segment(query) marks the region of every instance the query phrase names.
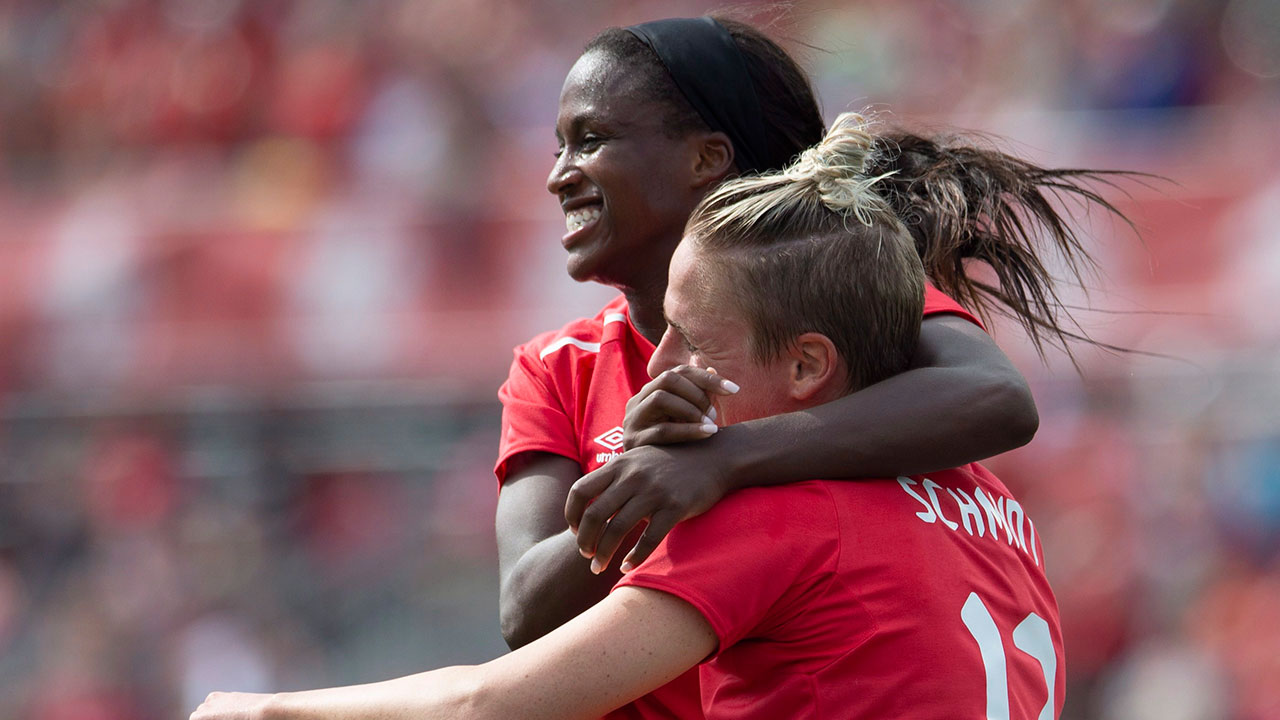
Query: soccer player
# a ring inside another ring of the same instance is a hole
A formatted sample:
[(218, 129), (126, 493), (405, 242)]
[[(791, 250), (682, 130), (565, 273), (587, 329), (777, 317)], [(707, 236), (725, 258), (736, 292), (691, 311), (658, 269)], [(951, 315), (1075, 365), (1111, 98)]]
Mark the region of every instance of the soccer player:
[[(368, 685), (268, 696), (212, 694), (192, 720), (280, 718), (592, 718), (641, 696), (701, 663), (701, 704), (708, 718), (1053, 718), (1061, 708), (1064, 676), (1059, 625), (1032, 521), (999, 480), (975, 464), (922, 475), (855, 482), (818, 480), (738, 491), (699, 516), (681, 523), (606, 599), (543, 638), (482, 666), (451, 668)], [(780, 173), (729, 181), (710, 193), (694, 212), (672, 263), (663, 309), (669, 325), (652, 359), (654, 372), (679, 364), (714, 368), (740, 378), (741, 390), (716, 398), (719, 421), (728, 425), (786, 412), (803, 412), (904, 372), (915, 354), (924, 303), (924, 271), (910, 235), (877, 188), (885, 176), (869, 173), (879, 148), (857, 115), (844, 115), (822, 142)]]
[[(556, 132), (560, 148), (547, 185), (564, 208), (569, 275), (619, 288), (620, 296), (597, 313), (517, 347), (509, 378), (500, 392), (504, 413), (496, 473), (500, 483), (497, 519), (503, 635), (513, 649), (538, 638), (598, 602), (618, 578), (619, 562), (636, 565), (677, 522), (704, 511), (734, 489), (810, 479), (912, 475), (961, 465), (1023, 445), (1038, 426), (1034, 404), (1023, 378), (963, 306), (927, 285), (920, 336), (908, 371), (803, 413), (788, 413), (722, 427), (701, 418), (711, 408), (705, 397), (686, 407), (691, 416), (650, 426), (641, 444), (625, 419), (627, 401), (650, 381), (645, 366), (667, 326), (661, 312), (669, 262), (692, 208), (725, 177), (779, 169), (823, 136), (823, 122), (806, 75), (784, 51), (753, 27), (722, 18), (669, 19), (600, 33), (574, 64), (562, 89)], [(880, 137), (875, 173), (896, 172), (879, 186), (905, 223), (931, 282), (976, 310), (997, 307), (1020, 319), (1034, 339), (1064, 337), (1052, 312), (1053, 284), (1037, 258), (1036, 233), (1070, 259), (1077, 242), (1040, 193), (1088, 194), (1071, 171), (1044, 170), (1001, 154), (897, 132)], [(689, 717), (697, 714), (697, 680), (691, 674), (620, 712), (615, 717)], [(968, 261), (984, 264), (1000, 279), (999, 286), (986, 286), (964, 274)], [(668, 373), (661, 382), (681, 381), (697, 373)], [(575, 488), (570, 509), (576, 536), (564, 515), (571, 488)], [(647, 519), (643, 535), (627, 533)]]

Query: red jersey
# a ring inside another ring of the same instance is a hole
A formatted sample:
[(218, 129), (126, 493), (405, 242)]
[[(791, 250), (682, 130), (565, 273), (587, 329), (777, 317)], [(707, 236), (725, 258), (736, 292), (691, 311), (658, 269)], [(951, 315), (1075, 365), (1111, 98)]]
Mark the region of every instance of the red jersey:
[[(593, 317), (576, 320), (556, 331), (541, 334), (514, 350), (515, 357), (508, 378), (498, 392), (504, 407), (498, 458), (494, 469), (500, 483), (505, 479), (508, 461), (520, 452), (537, 451), (553, 453), (578, 461), (585, 475), (622, 452), (622, 425), (627, 401), (650, 380), (646, 368), (655, 347), (630, 324), (625, 298), (620, 295)], [(962, 306), (930, 285), (925, 286), (924, 316), (953, 313), (982, 327), (978, 320)]]
[(1057, 605), (1045, 577), (1035, 526), (1001, 482), (979, 464), (923, 476), (858, 482), (815, 481), (735, 492), (704, 514), (677, 525), (650, 558), (617, 584), (659, 589), (688, 601), (706, 617), (720, 641), (716, 655), (701, 667), (703, 709), (707, 718), (777, 718), (781, 717), (1041, 720), (1056, 717), (1062, 708), (1065, 678)]
[[(536, 451), (556, 454), (578, 461), (583, 475), (596, 469), (621, 453), (626, 402), (650, 380), (646, 368), (655, 348), (629, 321), (626, 299), (620, 295), (593, 317), (575, 320), (557, 331), (543, 333), (517, 348), (508, 379), (498, 391), (504, 407), (498, 458), (494, 469), (500, 484), (506, 477), (508, 460), (521, 452)], [(698, 696), (697, 673), (694, 669), (672, 683), (607, 716), (612, 719), (702, 718)], [(924, 315), (956, 314), (978, 324), (977, 319), (952, 299), (926, 284)]]

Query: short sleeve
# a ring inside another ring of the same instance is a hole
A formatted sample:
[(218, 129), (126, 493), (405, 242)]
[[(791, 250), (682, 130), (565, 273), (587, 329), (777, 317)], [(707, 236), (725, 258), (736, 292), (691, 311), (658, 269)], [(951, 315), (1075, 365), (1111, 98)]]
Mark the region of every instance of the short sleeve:
[(925, 287), (923, 316), (928, 317), (933, 315), (950, 314), (963, 318), (985, 330), (984, 326), (977, 317), (949, 296), (938, 290), (930, 284), (926, 283)]
[(831, 581), (838, 558), (839, 539), (835, 511), (829, 492), (815, 481), (778, 487), (746, 489), (730, 495), (706, 513), (678, 524), (644, 563), (626, 575), (614, 587), (644, 587), (670, 593), (693, 605), (708, 621), (719, 638), (719, 652), (752, 635), (756, 635), (781, 622), (815, 591), (813, 586)]
[(508, 461), (519, 453), (533, 451), (549, 452), (571, 458), (577, 458), (577, 445), (574, 426), (555, 387), (552, 377), (535, 350), (541, 345), (536, 341), (517, 347), (508, 377), (497, 393), (503, 406), (498, 456), (495, 467), (495, 473), (500, 484), (505, 481)]

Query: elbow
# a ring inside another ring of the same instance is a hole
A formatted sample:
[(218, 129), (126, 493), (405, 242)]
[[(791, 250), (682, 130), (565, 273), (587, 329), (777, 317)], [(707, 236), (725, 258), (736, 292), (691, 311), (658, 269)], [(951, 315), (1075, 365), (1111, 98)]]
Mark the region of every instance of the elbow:
[(528, 605), (520, 593), (510, 588), (504, 587), (500, 595), (500, 627), (502, 636), (507, 645), (511, 650), (515, 650), (531, 642), (542, 634), (535, 628), (535, 623), (531, 613), (527, 612)]
[(1014, 371), (991, 378), (984, 392), (991, 415), (989, 427), (1001, 429), (1000, 437), (1002, 448), (996, 451), (998, 453), (1024, 446), (1032, 440), (1039, 428), (1039, 416), (1035, 402), (1029, 387), (1021, 375)]
[(519, 612), (508, 612), (504, 610), (501, 614), (500, 626), (502, 636), (509, 649), (515, 650), (529, 643), (529, 631)]

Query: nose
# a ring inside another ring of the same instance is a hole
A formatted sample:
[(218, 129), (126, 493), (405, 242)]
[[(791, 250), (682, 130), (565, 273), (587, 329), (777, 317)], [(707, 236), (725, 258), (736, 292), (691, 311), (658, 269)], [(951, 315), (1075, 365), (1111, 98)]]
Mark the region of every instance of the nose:
[(690, 355), (684, 345), (670, 326), (668, 326), (648, 364), (647, 371), (651, 378), (655, 378), (664, 371), (678, 366), (690, 363)]
[(547, 190), (554, 195), (560, 195), (581, 179), (581, 171), (571, 159), (570, 153), (566, 149), (557, 157), (547, 179)]

